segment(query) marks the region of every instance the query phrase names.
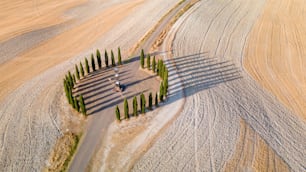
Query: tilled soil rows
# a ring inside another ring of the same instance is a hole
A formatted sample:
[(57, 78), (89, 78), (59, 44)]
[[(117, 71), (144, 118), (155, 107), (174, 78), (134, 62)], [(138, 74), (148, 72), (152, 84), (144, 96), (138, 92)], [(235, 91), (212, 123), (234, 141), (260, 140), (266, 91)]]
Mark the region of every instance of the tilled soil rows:
[(260, 85), (255, 82), (244, 69), (243, 65), (244, 51), (250, 31), (261, 13), (266, 1), (241, 0), (221, 1), (208, 0), (202, 1), (191, 9), (191, 14), (186, 14), (175, 24), (171, 31), (175, 33), (174, 39), (170, 40), (178, 73), (183, 82), (186, 102), (180, 115), (144, 156), (135, 165), (133, 171), (246, 171), (250, 170), (259, 171), (301, 171), (305, 170), (306, 123), (285, 107), (273, 96)]

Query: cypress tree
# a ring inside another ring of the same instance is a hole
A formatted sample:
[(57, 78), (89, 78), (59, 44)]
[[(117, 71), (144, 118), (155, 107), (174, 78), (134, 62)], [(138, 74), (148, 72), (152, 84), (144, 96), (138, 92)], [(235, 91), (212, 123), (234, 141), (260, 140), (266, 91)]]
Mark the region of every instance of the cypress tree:
[(69, 70), (68, 72), (68, 76), (70, 87), (73, 88), (74, 86), (73, 78)]
[(70, 80), (68, 76), (66, 74), (65, 79), (66, 83), (68, 87), (71, 87), (70, 82)]
[(82, 77), (84, 77), (84, 69), (82, 63), (80, 61), (80, 72)]
[(140, 102), (139, 107), (140, 105), (140, 113), (142, 113), (142, 109), (143, 99), (141, 94), (139, 97), (140, 101), (138, 102)]
[(146, 99), (144, 94), (142, 94), (143, 100), (143, 108), (145, 114), (146, 106)]
[(95, 71), (96, 70), (95, 67), (94, 55), (92, 54), (91, 53), (91, 58), (92, 70)]
[(118, 65), (122, 65), (121, 52), (120, 47), (118, 47)]
[(155, 106), (158, 107), (158, 94), (156, 92), (155, 99)]
[(68, 90), (67, 87), (66, 79), (63, 79), (63, 82), (64, 90), (67, 97)]
[(106, 67), (109, 67), (108, 56), (107, 50), (105, 50), (105, 63)]
[(144, 114), (145, 114), (146, 104), (146, 102), (144, 94), (142, 92), (141, 97), (141, 113)]
[(167, 97), (168, 89), (168, 71), (165, 67), (164, 76), (164, 80), (163, 78), (164, 86), (164, 96)]
[(65, 81), (70, 87), (69, 83), (69, 79), (68, 75), (65, 75)]
[(64, 83), (66, 95), (67, 99), (69, 104), (72, 104), (72, 91), (68, 80), (65, 80)]
[(163, 84), (164, 82), (163, 90), (163, 94), (166, 98), (167, 97), (168, 89), (168, 79), (164, 80)]
[(149, 109), (152, 110), (152, 101), (153, 103), (152, 97), (152, 93), (150, 92), (149, 96), (148, 100), (149, 98)]
[(76, 85), (76, 78), (74, 73), (73, 76), (73, 84)]
[(68, 71), (68, 78), (69, 80), (72, 79), (72, 76), (70, 71)]
[(86, 108), (83, 97), (81, 94), (79, 97), (80, 105), (80, 107), (82, 114), (86, 116), (87, 115), (86, 110)]
[(164, 97), (163, 93), (164, 93), (163, 83), (162, 81), (160, 85), (160, 89), (159, 92), (160, 90), (159, 94), (159, 98), (162, 103), (163, 101), (163, 97)]
[(77, 109), (76, 108), (75, 98), (72, 98), (72, 104), (71, 104), (73, 108), (73, 109)]
[(120, 122), (121, 121), (120, 112), (118, 105), (117, 105), (115, 109), (116, 117), (116, 119)]
[(124, 100), (124, 111), (125, 119), (129, 119), (129, 111), (128, 102), (126, 98)]
[(157, 68), (156, 70), (158, 77), (160, 74), (160, 59), (159, 59), (157, 64)]
[(134, 96), (133, 101), (133, 116), (138, 116), (138, 105), (136, 96)]
[(164, 74), (163, 79), (164, 81), (168, 79), (168, 70), (165, 66), (164, 70)]
[(159, 75), (161, 78), (162, 80), (163, 78), (163, 73), (164, 65), (162, 59), (160, 62), (160, 67), (159, 71), (160, 69)]
[(73, 97), (71, 87), (69, 90), (69, 104), (71, 104), (72, 106), (73, 102)]
[(115, 59), (113, 51), (111, 49), (111, 59), (112, 65), (114, 68), (115, 64)]
[(67, 82), (64, 78), (64, 86), (65, 94), (67, 98), (67, 99), (69, 103), (69, 88), (67, 87), (69, 87)]
[(97, 48), (96, 53), (96, 54), (98, 66), (100, 69), (102, 66), (101, 55), (99, 50)]
[(141, 52), (140, 61), (142, 70), (143, 68), (144, 70), (144, 62), (145, 54), (144, 56), (144, 51), (142, 48)]
[(85, 68), (87, 75), (90, 73), (89, 68), (89, 66), (87, 58), (85, 56)]
[(75, 65), (76, 77), (77, 80), (80, 80), (80, 76), (78, 67), (79, 66)]
[(77, 100), (76, 98), (77, 102), (77, 111), (80, 112), (80, 107), (78, 98)]
[(162, 76), (161, 75), (162, 79), (164, 79), (165, 73), (167, 69), (166, 65), (164, 64), (163, 63)]
[(155, 74), (156, 71), (156, 60), (154, 55), (152, 63), (152, 69)]
[(80, 108), (79, 103), (77, 98), (74, 98), (74, 104), (75, 110), (79, 112), (80, 110)]
[(151, 67), (151, 61), (149, 53), (147, 56), (147, 66), (148, 70), (151, 70), (150, 65)]

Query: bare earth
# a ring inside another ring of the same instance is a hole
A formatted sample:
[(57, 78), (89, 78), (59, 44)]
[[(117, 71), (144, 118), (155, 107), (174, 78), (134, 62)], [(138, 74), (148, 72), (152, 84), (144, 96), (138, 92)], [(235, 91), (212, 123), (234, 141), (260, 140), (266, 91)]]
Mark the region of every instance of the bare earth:
[(176, 33), (172, 46), (178, 73), (183, 81), (186, 102), (181, 113), (169, 128), (157, 140), (153, 145), (135, 165), (132, 171), (259, 171), (305, 171), (306, 126), (305, 122), (299, 118), (259, 85), (245, 72), (242, 63), (249, 33), (262, 11), (265, 1), (242, 0), (226, 1), (202, 1), (191, 9), (192, 13), (180, 19), (171, 31)]
[(306, 120), (306, 22), (306, 1), (302, 0), (283, 0), (275, 1), (269, 0), (265, 6), (262, 16), (259, 19), (252, 30), (246, 49), (244, 64), (249, 73), (264, 87), (271, 92), (283, 103), (304, 120)]
[[(169, 59), (170, 78), (170, 101), (163, 108), (148, 115), (150, 119), (140, 118), (130, 123), (137, 128), (125, 131), (139, 133), (119, 152), (114, 152), (116, 159), (102, 157), (98, 163), (102, 163), (101, 167), (95, 167), (96, 171), (113, 169), (111, 163), (122, 162), (117, 171), (302, 171), (306, 170), (306, 128), (305, 117), (306, 111), (305, 44), (305, 0), (227, 0), (221, 1), (207, 0), (199, 2), (177, 21), (168, 34), (162, 48), (162, 52), (172, 52), (163, 56)], [(91, 0), (41, 1), (1, 0), (0, 5), (0, 74), (0, 170), (5, 171), (40, 171), (48, 164), (47, 159), (56, 141), (66, 130), (64, 122), (70, 116), (72, 120), (78, 121), (65, 101), (62, 83), (62, 78), (69, 68), (73, 72), (74, 65), (97, 49), (116, 49), (120, 46), (125, 59), (130, 49), (176, 4), (178, 0)], [(87, 90), (87, 99), (92, 116), (88, 117), (86, 131), (91, 131), (82, 138), (80, 150), (71, 166), (70, 171), (84, 171), (96, 147), (103, 140), (102, 148), (111, 137), (120, 142), (118, 135), (112, 133), (125, 127), (113, 123), (110, 128), (108, 137), (103, 137), (114, 118), (112, 106), (120, 101), (115, 99), (109, 104), (103, 104), (104, 99), (92, 99), (98, 95), (100, 87), (104, 80), (88, 80), (92, 87)], [(157, 85), (150, 85), (151, 78), (138, 87), (152, 86), (155, 90)], [(126, 82), (131, 82), (129, 72), (125, 71)], [(137, 120), (144, 123), (146, 129), (139, 127)], [(86, 88), (80, 85), (79, 91), (86, 92)], [(182, 104), (182, 108), (176, 106), (178, 102)], [(129, 94), (135, 91), (135, 86)], [(104, 161), (110, 164), (103, 165)], [(179, 112), (175, 115), (174, 110)]]
[[(32, 27), (33, 33), (23, 37), (19, 41), (23, 43), (30, 41), (32, 38), (40, 40), (29, 46), (25, 43), (20, 54), (6, 58), (0, 67), (0, 71), (7, 74), (1, 77), (0, 84), (0, 116), (1, 120), (0, 125), (1, 136), (0, 145), (0, 169), (8, 171), (39, 171), (47, 164), (48, 155), (55, 143), (56, 139), (60, 137), (65, 128), (62, 128), (62, 118), (63, 114), (73, 115), (70, 110), (65, 110), (66, 106), (62, 104), (63, 96), (62, 79), (67, 70), (74, 68), (73, 64), (77, 63), (86, 56), (88, 56), (98, 48), (116, 49), (120, 46), (124, 55), (148, 30), (154, 26), (157, 22), (172, 6), (174, 1), (164, 2), (162, 7), (157, 10), (153, 9), (161, 2), (157, 1), (149, 1), (145, 2), (141, 0), (133, 1), (121, 0), (123, 1), (109, 1), (107, 0), (98, 2), (93, 0), (82, 4), (84, 1), (76, 1), (75, 5), (62, 3), (68, 7), (60, 7), (66, 9), (81, 3), (82, 5), (61, 13), (58, 14), (63, 17), (68, 15), (71, 19), (66, 22), (63, 27), (54, 27), (48, 28), (48, 32), (54, 33), (52, 29), (61, 29), (56, 31), (52, 37), (39, 37), (40, 32), (35, 32), (37, 28)], [(3, 32), (3, 42), (12, 41), (7, 39), (14, 37), (8, 32)], [(10, 54), (14, 54), (14, 44), (0, 44), (3, 45), (12, 45), (5, 48)], [(40, 29), (50, 25), (47, 24), (38, 28)], [(27, 24), (25, 23), (20, 23), (20, 27)], [(118, 38), (125, 36), (124, 40)], [(28, 3), (34, 3), (34, 1), (28, 1)], [(20, 36), (21, 32), (15, 35)], [(144, 21), (144, 17), (149, 19)], [(1, 12), (5, 13), (4, 8)], [(58, 20), (55, 18), (49, 20)], [(110, 119), (114, 119), (112, 115)]]

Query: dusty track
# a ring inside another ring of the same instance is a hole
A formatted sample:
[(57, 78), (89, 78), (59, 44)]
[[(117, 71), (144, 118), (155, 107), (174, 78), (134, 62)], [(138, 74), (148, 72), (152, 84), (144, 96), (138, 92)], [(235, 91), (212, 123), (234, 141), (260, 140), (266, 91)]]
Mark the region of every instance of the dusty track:
[[(84, 56), (88, 56), (98, 48), (116, 49), (120, 45), (123, 54), (145, 34), (147, 30), (153, 27), (160, 18), (176, 3), (172, 1), (163, 2), (163, 6), (157, 10), (155, 8), (161, 1), (149, 1), (143, 2), (142, 0), (134, 1), (123, 0), (121, 1), (102, 1), (101, 4), (91, 1), (68, 11), (68, 15), (73, 15), (78, 24), (63, 28), (51, 37), (47, 37), (28, 47), (23, 50), (24, 52), (16, 57), (12, 56), (5, 60), (10, 60), (0, 65), (0, 70), (8, 75), (1, 78), (0, 85), (1, 89), (0, 116), (1, 121), (0, 128), (1, 132), (0, 137), (0, 169), (7, 171), (40, 171), (44, 165), (50, 151), (56, 140), (61, 134), (61, 129), (65, 130), (61, 124), (61, 114), (72, 115), (67, 105), (62, 104), (63, 99), (62, 78), (68, 69), (73, 69), (73, 64), (78, 63)], [(26, 42), (32, 39), (31, 35), (25, 38), (20, 42)], [(112, 21), (104, 16), (108, 16), (108, 13), (112, 13)], [(8, 52), (13, 51), (14, 47), (9, 47)], [(93, 8), (93, 6), (100, 6), (100, 8)], [(83, 14), (79, 19), (79, 13)], [(124, 40), (120, 39), (122, 37), (126, 38)], [(113, 117), (111, 115), (110, 122)], [(89, 117), (89, 121), (93, 120)]]
[(268, 0), (262, 15), (252, 30), (246, 49), (246, 57), (244, 63), (249, 73), (262, 85), (268, 90), (272, 92), (278, 99), (298, 115), (306, 121), (306, 22), (306, 2), (302, 0), (284, 0), (276, 1)]
[[(224, 170), (233, 171), (263, 170), (288, 171), (286, 170), (303, 171), (306, 166), (305, 162), (306, 124), (286, 108), (252, 79), (245, 71), (242, 65), (247, 38), (256, 20), (261, 13), (264, 5), (264, 1), (243, 0), (225, 1), (217, 1), (210, 0), (199, 2), (198, 6), (193, 7), (191, 14), (186, 14), (176, 23), (171, 32), (175, 34), (174, 40), (168, 40), (168, 44), (172, 45), (178, 72), (183, 81), (185, 88), (186, 101), (183, 111), (176, 120), (134, 167), (133, 171), (217, 171)], [(241, 126), (241, 118), (247, 123)], [(233, 160), (238, 155), (239, 159)], [(246, 135), (242, 130), (246, 130)]]

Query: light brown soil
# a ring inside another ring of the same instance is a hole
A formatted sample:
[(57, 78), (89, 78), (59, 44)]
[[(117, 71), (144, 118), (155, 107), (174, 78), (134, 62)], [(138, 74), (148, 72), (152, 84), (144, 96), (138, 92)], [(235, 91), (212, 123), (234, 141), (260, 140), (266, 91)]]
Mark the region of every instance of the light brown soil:
[(29, 0), (25, 1), (21, 0), (2, 0), (0, 3), (0, 18), (1, 16), (0, 25), (0, 42), (5, 41), (13, 37), (15, 37), (21, 34), (50, 26), (59, 24), (65, 22), (68, 18), (63, 16), (63, 13), (68, 9), (76, 6), (86, 2), (88, 0), (64, 0), (66, 1), (58, 0), (51, 0), (53, 1), (45, 0), (38, 0), (40, 1), (33, 0)]
[[(305, 163), (306, 124), (273, 96), (253, 80), (245, 70), (243, 65), (244, 53), (249, 34), (261, 13), (266, 1), (240, 0), (232, 0), (220, 1), (208, 0), (200, 2), (191, 8), (190, 12), (182, 16), (172, 28), (170, 32), (174, 34), (174, 38), (169, 44), (174, 56), (173, 60), (176, 65), (177, 72), (183, 83), (186, 100), (182, 111), (175, 120), (157, 140), (154, 144), (134, 166), (133, 171), (222, 171), (230, 160), (242, 149), (243, 154), (241, 162), (242, 172), (254, 169), (272, 171), (284, 170), (303, 171)], [(241, 137), (241, 133), (244, 128), (239, 126), (242, 118), (251, 130), (247, 130), (249, 137), (256, 140), (245, 141), (243, 146), (237, 146)], [(235, 167), (240, 168), (240, 161)]]
[[(147, 30), (154, 26), (161, 16), (165, 14), (172, 5), (173, 2), (167, 1), (164, 6), (156, 10), (157, 1), (112, 1), (106, 0), (96, 4), (88, 1), (90, 9), (84, 9), (83, 6), (68, 10), (70, 16), (72, 11), (82, 15), (72, 18), (78, 22), (72, 26), (61, 28), (56, 36), (49, 37), (34, 47), (27, 47), (25, 52), (0, 65), (0, 70), (11, 76), (9, 77), (2, 77), (0, 84), (1, 89), (0, 102), (0, 116), (1, 120), (0, 129), (1, 140), (0, 141), (0, 168), (6, 171), (39, 171), (45, 166), (49, 164), (48, 159), (48, 155), (58, 139), (65, 133), (67, 129), (74, 131), (81, 128), (81, 121), (74, 119), (74, 114), (67, 103), (63, 92), (62, 79), (68, 69), (74, 68), (74, 64), (82, 60), (84, 56), (88, 56), (98, 48), (116, 49), (120, 45), (123, 53), (139, 40)], [(32, 39), (31, 33), (30, 36), (23, 40), (25, 44)], [(14, 50), (14, 44), (6, 50), (9, 51)], [(72, 120), (66, 126), (62, 121)], [(101, 121), (105, 121), (103, 115), (98, 117)], [(102, 10), (98, 10), (91, 5), (96, 5)], [(74, 124), (74, 128), (68, 128), (69, 124)], [(131, 31), (136, 22), (137, 26)], [(126, 39), (117, 39), (122, 36)], [(88, 120), (90, 124), (91, 118), (89, 116)], [(94, 132), (101, 134), (100, 130)], [(146, 22), (144, 18), (150, 18)], [(84, 20), (83, 15), (87, 15)], [(102, 16), (106, 16), (101, 21)], [(123, 58), (128, 58), (125, 54)]]
[(252, 30), (246, 49), (244, 64), (248, 72), (264, 87), (271, 92), (283, 103), (304, 120), (306, 120), (306, 48), (306, 1), (302, 0), (282, 0), (276, 1), (272, 0), (268, 0), (264, 8), (263, 13)]
[[(175, 24), (171, 31), (174, 38), (170, 43), (175, 57), (176, 69), (185, 85), (186, 101), (184, 108), (177, 119), (135, 165), (133, 171), (187, 171), (198, 170), (217, 171), (223, 168), (227, 162), (236, 157), (237, 151), (242, 153), (244, 159), (241, 164), (249, 166), (243, 169), (274, 170), (279, 171), (288, 169), (301, 172), (305, 166), (306, 125), (296, 114), (304, 118), (305, 110), (305, 57), (305, 24), (305, 10), (299, 7), (306, 7), (301, 1), (278, 1), (279, 6), (271, 6), (275, 1), (268, 1), (261, 20), (255, 26), (259, 31), (259, 36), (254, 36), (256, 29), (251, 32), (250, 45), (245, 42), (264, 5), (264, 0), (228, 0), (222, 1), (206, 0), (195, 6)], [(176, 1), (129, 1), (106, 8), (93, 17), (19, 55), (12, 60), (0, 65), (0, 89), (0, 168), (6, 171), (39, 171), (45, 165), (49, 152), (66, 129), (62, 121), (63, 116), (78, 123), (78, 119), (71, 119), (71, 110), (65, 102), (62, 87), (62, 75), (85, 55), (87, 56), (98, 47), (116, 49), (120, 44), (126, 51), (142, 37), (167, 11)], [(15, 1), (11, 4), (6, 0), (1, 2), (1, 18), (8, 11), (11, 15), (5, 20), (0, 21), (4, 29), (0, 31), (0, 40), (4, 41), (29, 31), (62, 23), (67, 20), (62, 12), (69, 8), (83, 3), (86, 1), (49, 1), (51, 9), (43, 3), (35, 6), (40, 7), (38, 11), (31, 4), (35, 1)], [(89, 124), (99, 124), (92, 128), (88, 134), (89, 138), (101, 136), (113, 117), (104, 117), (113, 113), (113, 108), (102, 111), (99, 104), (92, 104), (91, 111), (99, 116), (89, 117)], [(245, 47), (249, 47), (246, 54), (249, 59), (245, 60), (245, 65), (258, 81), (292, 109), (295, 114), (289, 111), (250, 77), (241, 66)], [(241, 146), (241, 133), (245, 133), (255, 140)], [(254, 157), (250, 157), (250, 152), (238, 148), (254, 148)], [(149, 131), (156, 134), (162, 127), (149, 129)], [(128, 145), (130, 149), (137, 152), (137, 145)], [(162, 114), (166, 114), (176, 108), (166, 108)], [(87, 140), (88, 147), (99, 145)], [(240, 125), (241, 117), (246, 123), (247, 128)], [(260, 43), (268, 44), (270, 51), (266, 50)], [(13, 7), (28, 15), (21, 16)], [(42, 19), (36, 18), (37, 11), (41, 12)], [(267, 67), (263, 70), (263, 65), (271, 64), (273, 68)], [(16, 29), (12, 28), (11, 21), (15, 21)], [(164, 115), (156, 121), (164, 122)], [(260, 58), (265, 58), (259, 62), (251, 61)], [(278, 87), (277, 82), (282, 82), (282, 88)], [(287, 2), (293, 3), (287, 10)], [(60, 4), (54, 11), (54, 4)], [(285, 37), (278, 35), (286, 35), (286, 41), (281, 40)], [(286, 62), (276, 58), (281, 56)], [(142, 144), (141, 140), (132, 143)], [(265, 34), (265, 29), (272, 37)], [(282, 11), (290, 17), (283, 16)], [(277, 75), (286, 71), (285, 75)], [(162, 2), (163, 6), (156, 8)], [(255, 161), (250, 163), (249, 158)], [(279, 7), (279, 11), (273, 9)], [(258, 67), (252, 66), (258, 63)], [(85, 159), (81, 156), (80, 161)], [(178, 83), (174, 81), (173, 86)]]
[[(127, 15), (132, 12), (133, 8), (143, 2), (143, 0), (138, 0), (131, 3), (122, 3), (104, 11), (99, 15), (94, 17), (88, 21), (51, 39), (47, 41), (35, 48), (5, 63), (0, 66), (0, 72), (7, 73), (0, 80), (0, 99), (1, 100), (8, 94), (26, 81), (46, 70), (62, 62), (83, 51), (96, 41), (96, 40), (122, 20)], [(58, 46), (64, 43), (66, 46)]]
[(238, 143), (236, 143), (235, 153), (232, 157), (226, 164), (224, 170), (229, 172), (236, 171), (276, 171), (274, 172), (280, 171), (284, 172), (286, 171), (290, 171), (288, 166), (265, 142), (257, 133), (244, 122), (246, 121), (241, 120), (240, 125), (240, 131)]

